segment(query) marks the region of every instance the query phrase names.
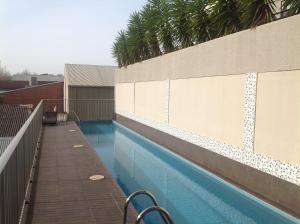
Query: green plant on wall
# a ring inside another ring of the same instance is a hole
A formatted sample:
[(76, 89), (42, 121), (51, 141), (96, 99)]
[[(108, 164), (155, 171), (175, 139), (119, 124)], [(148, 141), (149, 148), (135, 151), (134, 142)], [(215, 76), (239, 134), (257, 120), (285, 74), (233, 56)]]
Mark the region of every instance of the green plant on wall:
[(300, 1), (298, 0), (284, 0), (283, 3), (283, 9), (288, 11), (288, 15), (292, 15), (299, 14), (300, 12)]
[(234, 0), (216, 0), (212, 2), (212, 19), (214, 26), (216, 36), (218, 37), (236, 32), (241, 30), (242, 26), (238, 1)]
[(130, 62), (134, 63), (137, 62), (150, 58), (150, 55), (147, 43), (146, 44), (145, 36), (146, 32), (141, 14), (138, 12), (133, 12), (135, 13), (131, 14), (128, 26), (127, 36), (128, 38), (128, 49)]
[(213, 33), (212, 22), (210, 16), (211, 10), (207, 2), (205, 2), (202, 0), (195, 0), (191, 2), (189, 6), (189, 10), (191, 18), (191, 24), (193, 36), (193, 39), (196, 44), (204, 42), (209, 40), (213, 38)]
[(243, 2), (242, 0), (243, 14), (243, 19), (244, 27), (247, 28), (253, 28), (259, 25), (261, 25), (275, 20), (275, 4), (273, 0), (244, 0)]
[(158, 11), (148, 3), (144, 6), (142, 11), (141, 14), (143, 19), (143, 23), (145, 27), (145, 40), (148, 46), (150, 54), (151, 57), (155, 57), (161, 55), (161, 52), (158, 39), (158, 33), (157, 33), (159, 22)]
[(168, 53), (173, 51), (177, 48), (175, 48), (173, 33), (173, 28), (171, 22), (171, 6), (169, 1), (167, 0), (149, 0), (149, 3), (153, 9), (157, 12), (158, 20), (157, 28), (158, 36), (159, 41), (161, 46), (164, 53)]
[(181, 48), (189, 47), (194, 45), (193, 41), (192, 26), (192, 18), (190, 15), (190, 10), (191, 6), (190, 5), (190, 1), (186, 0), (173, 0), (171, 4), (171, 19), (174, 29), (174, 35), (176, 39), (179, 43)]
[(125, 31), (120, 31), (113, 46), (112, 53), (113, 55), (117, 60), (119, 67), (126, 66), (130, 63), (129, 58), (128, 48), (127, 37)]
[[(260, 25), (273, 21), (277, 19), (275, 15), (278, 9), (273, 0), (148, 0), (141, 11), (132, 13), (126, 30), (119, 32), (113, 45), (112, 52), (113, 56), (121, 67), (172, 52), (176, 50), (191, 46), (219, 37), (250, 28), (254, 28)], [(300, 0), (283, 0), (283, 8), (287, 13), (280, 15), (294, 15), (300, 12)]]

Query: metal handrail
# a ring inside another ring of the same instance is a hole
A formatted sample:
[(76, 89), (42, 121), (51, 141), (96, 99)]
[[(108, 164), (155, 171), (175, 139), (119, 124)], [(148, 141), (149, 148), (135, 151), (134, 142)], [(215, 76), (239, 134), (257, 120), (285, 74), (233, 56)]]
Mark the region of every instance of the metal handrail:
[(30, 181), (33, 173), (36, 154), (39, 147), (39, 141), (41, 134), (43, 111), (43, 103), (42, 99), (38, 105), (25, 122), (6, 148), (0, 157), (0, 193), (1, 197), (0, 204), (0, 222), (9, 223), (19, 223), (24, 220), (25, 213), (24, 212), (26, 201), (29, 197), (29, 193), (32, 186)]
[(145, 216), (150, 213), (154, 211), (156, 211), (160, 212), (161, 216), (162, 214), (164, 218), (165, 216), (167, 220), (167, 222), (165, 221), (166, 224), (174, 224), (174, 222), (167, 210), (159, 206), (152, 206), (154, 207), (150, 207), (142, 211), (138, 216), (136, 222), (136, 224), (139, 224), (144, 217)]
[[(127, 216), (128, 206), (133, 199), (134, 198), (139, 195), (144, 195), (149, 197), (154, 205), (156, 205), (153, 207), (159, 207), (157, 202), (154, 196), (154, 195), (147, 191), (141, 190), (139, 191), (137, 191), (131, 194), (126, 200), (126, 201), (124, 205), (124, 209), (123, 224), (126, 224), (127, 222)], [(167, 223), (163, 213), (161, 213), (161, 215), (163, 219), (165, 222), (166, 223)]]
[(29, 117), (18, 132), (4, 151), (0, 157), (0, 174), (1, 174), (5, 167), (7, 163), (16, 149), (19, 143), (25, 132), (33, 120), (43, 103), (43, 100), (41, 100), (35, 109), (31, 114)]
[(71, 111), (68, 113), (73, 113), (76, 119), (77, 119), (78, 125), (80, 125), (80, 120), (78, 116), (75, 111)]

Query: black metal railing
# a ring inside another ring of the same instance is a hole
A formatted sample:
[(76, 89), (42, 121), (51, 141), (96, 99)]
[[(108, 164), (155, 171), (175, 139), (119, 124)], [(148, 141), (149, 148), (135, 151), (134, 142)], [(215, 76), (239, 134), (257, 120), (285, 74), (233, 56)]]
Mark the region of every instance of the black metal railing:
[(42, 126), (43, 108), (43, 101), (41, 101), (24, 124), (17, 134), (11, 141), (0, 157), (0, 224), (18, 224), (25, 204), (25, 198), (28, 187), (30, 183), (30, 177), (32, 173), (32, 168), (37, 147), (40, 136)]

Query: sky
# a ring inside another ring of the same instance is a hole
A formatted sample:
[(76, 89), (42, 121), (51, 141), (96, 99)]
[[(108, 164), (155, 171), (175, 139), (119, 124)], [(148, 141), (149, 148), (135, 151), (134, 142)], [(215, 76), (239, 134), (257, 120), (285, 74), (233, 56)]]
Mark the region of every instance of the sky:
[(6, 67), (9, 72), (14, 73), (20, 72), (26, 69), (31, 72), (55, 74), (63, 74), (65, 63), (90, 64), (116, 65), (116, 61), (112, 58), (111, 51), (112, 45), (117, 34), (121, 29), (125, 29), (130, 15), (133, 11), (140, 10), (147, 0), (0, 0), (0, 57), (1, 65)]

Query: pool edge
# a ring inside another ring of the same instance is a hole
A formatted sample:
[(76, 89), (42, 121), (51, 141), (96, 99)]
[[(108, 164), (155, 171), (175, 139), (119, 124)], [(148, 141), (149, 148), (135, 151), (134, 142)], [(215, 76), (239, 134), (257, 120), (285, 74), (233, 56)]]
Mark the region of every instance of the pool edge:
[[(299, 219), (300, 219), (300, 188), (299, 186), (281, 179), (248, 166), (223, 156), (190, 143), (161, 131), (145, 125), (136, 121), (118, 114), (116, 116), (117, 122), (131, 129), (145, 137), (166, 148), (174, 153), (179, 155), (225, 180), (251, 194), (269, 204)], [(184, 150), (188, 148), (190, 150)]]

